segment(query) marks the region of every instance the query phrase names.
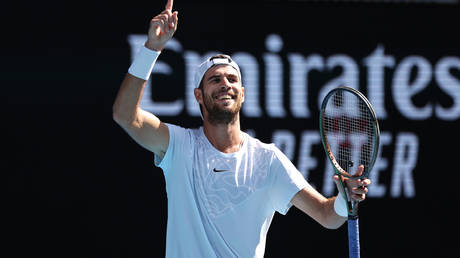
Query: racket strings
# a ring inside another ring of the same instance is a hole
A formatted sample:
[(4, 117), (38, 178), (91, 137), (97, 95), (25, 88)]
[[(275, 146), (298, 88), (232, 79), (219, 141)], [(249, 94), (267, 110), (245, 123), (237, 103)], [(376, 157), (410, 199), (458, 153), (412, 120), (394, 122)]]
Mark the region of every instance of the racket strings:
[(343, 91), (337, 91), (330, 97), (325, 109), (325, 117), (323, 121), (323, 127), (330, 146), (332, 154), (342, 169), (348, 172), (354, 172), (361, 163), (366, 169), (369, 165), (373, 156), (375, 131), (373, 125), (373, 117), (368, 107), (365, 102), (355, 95), (349, 92)]

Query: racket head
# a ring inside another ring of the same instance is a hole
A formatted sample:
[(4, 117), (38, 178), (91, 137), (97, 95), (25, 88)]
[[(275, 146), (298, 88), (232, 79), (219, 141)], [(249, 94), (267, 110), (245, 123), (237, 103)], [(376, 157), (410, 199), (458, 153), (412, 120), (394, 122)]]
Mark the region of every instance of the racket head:
[[(376, 160), (379, 146), (380, 131), (378, 121), (374, 110), (368, 99), (359, 91), (349, 87), (342, 86), (331, 90), (324, 99), (321, 106), (320, 115), (320, 133), (324, 149), (337, 174), (347, 178), (360, 179), (367, 178)], [(364, 170), (361, 176), (354, 176), (353, 173), (357, 170), (359, 165), (364, 165)]]

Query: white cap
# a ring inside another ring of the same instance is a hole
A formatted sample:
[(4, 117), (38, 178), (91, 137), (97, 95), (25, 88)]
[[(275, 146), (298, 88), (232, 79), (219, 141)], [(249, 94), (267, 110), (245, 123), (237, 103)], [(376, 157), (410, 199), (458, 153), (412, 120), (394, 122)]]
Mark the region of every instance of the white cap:
[(195, 87), (198, 88), (205, 73), (212, 67), (216, 65), (228, 65), (232, 66), (235, 70), (237, 70), (240, 80), (241, 78), (241, 73), (238, 65), (227, 55), (218, 55), (220, 56), (216, 56), (210, 57), (205, 61), (199, 65), (197, 70), (195, 74)]

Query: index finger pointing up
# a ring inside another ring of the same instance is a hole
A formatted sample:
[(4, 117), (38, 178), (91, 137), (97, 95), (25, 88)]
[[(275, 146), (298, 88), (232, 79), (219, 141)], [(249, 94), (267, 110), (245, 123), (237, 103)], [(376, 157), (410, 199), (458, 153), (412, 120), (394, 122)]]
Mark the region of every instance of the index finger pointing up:
[(165, 6), (165, 10), (173, 11), (172, 10), (173, 4), (173, 0), (168, 0), (167, 4)]

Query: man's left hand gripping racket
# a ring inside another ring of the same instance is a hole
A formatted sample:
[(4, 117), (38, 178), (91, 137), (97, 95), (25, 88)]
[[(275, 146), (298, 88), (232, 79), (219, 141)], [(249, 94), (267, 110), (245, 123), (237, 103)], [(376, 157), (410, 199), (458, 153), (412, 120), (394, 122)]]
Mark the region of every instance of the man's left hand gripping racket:
[[(374, 111), (368, 99), (361, 93), (353, 88), (345, 87), (339, 87), (330, 91), (323, 100), (320, 113), (320, 130), (321, 138), (325, 151), (335, 170), (335, 173), (340, 177), (342, 192), (345, 198), (348, 210), (348, 222), (349, 258), (360, 258), (359, 235), (358, 212), (358, 202), (352, 199), (346, 188), (343, 178), (355, 179), (362, 179), (367, 178), (375, 162), (379, 146), (379, 142), (380, 134), (378, 122)], [(364, 170), (361, 176), (354, 176), (347, 171), (356, 171), (359, 165), (364, 165)]]

